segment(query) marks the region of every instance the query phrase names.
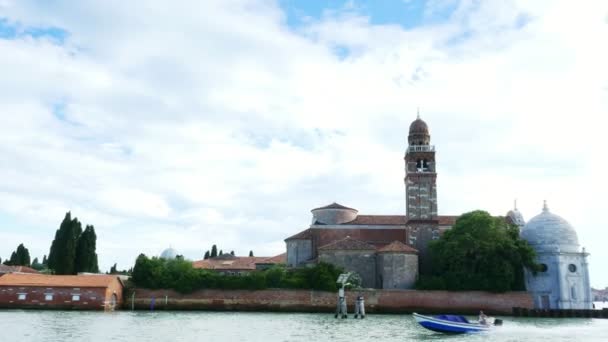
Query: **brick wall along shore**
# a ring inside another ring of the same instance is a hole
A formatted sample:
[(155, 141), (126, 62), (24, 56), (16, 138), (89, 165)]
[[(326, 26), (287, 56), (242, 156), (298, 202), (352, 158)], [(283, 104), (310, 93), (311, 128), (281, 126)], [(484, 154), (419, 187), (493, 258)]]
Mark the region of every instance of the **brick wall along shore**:
[[(283, 290), (276, 289), (252, 291), (244, 290), (202, 290), (183, 295), (171, 290), (157, 290), (135, 289), (135, 310), (150, 310), (153, 302), (154, 310), (223, 310), (256, 311), (313, 312), (335, 312), (337, 298), (337, 293), (306, 290)], [(347, 291), (348, 312), (352, 313), (356, 296), (360, 294), (364, 296), (367, 313), (451, 313), (476, 314), (481, 310), (493, 314), (511, 315), (513, 307), (533, 309), (533, 300), (527, 292), (491, 293), (474, 291), (466, 292), (398, 290), (364, 290), (362, 291)], [(132, 291), (125, 294), (124, 309), (132, 309)]]

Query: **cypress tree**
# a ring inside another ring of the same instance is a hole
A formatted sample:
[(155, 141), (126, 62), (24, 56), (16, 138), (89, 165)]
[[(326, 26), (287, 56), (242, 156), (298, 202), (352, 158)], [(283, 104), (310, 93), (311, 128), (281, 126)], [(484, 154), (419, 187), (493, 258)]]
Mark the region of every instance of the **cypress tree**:
[(13, 253), (12, 253), (9, 261), (8, 264), (15, 266), (30, 266), (30, 259), (29, 250), (22, 244), (21, 243)]
[(48, 262), (47, 257), (48, 256), (44, 255), (42, 261), (42, 265), (47, 266), (48, 266)]
[(217, 257), (218, 253), (217, 255), (217, 246), (214, 244), (211, 249), (211, 252), (210, 257), (212, 258)]
[(224, 251), (220, 250), (218, 255), (220, 256), (224, 253), (222, 252)]
[(209, 259), (210, 255), (210, 252), (208, 251), (206, 251), (204, 255), (204, 259), (207, 260), (205, 259)]
[(76, 273), (75, 263), (76, 249), (78, 239), (82, 232), (81, 223), (76, 219), (78, 218), (71, 219), (71, 213), (67, 212), (65, 217), (55, 235), (55, 238), (52, 243), (48, 260), (48, 267), (53, 270), (55, 274), (65, 275), (74, 274)]
[(96, 250), (96, 236), (94, 228), (92, 225), (87, 225), (83, 233), (79, 237), (77, 241), (75, 256), (75, 272), (87, 272), (98, 273), (99, 271)]
[(249, 255), (249, 257), (253, 257), (254, 255), (252, 250), (250, 250)]
[(233, 250), (229, 253), (234, 256), (235, 254), (235, 252)]

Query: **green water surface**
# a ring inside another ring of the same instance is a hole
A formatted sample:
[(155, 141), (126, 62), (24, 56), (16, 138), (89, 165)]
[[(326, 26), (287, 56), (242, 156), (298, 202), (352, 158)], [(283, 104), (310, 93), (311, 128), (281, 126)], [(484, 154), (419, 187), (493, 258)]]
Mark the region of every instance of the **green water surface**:
[(490, 332), (462, 335), (445, 335), (428, 331), (419, 326), (410, 315), (369, 315), (364, 319), (335, 319), (329, 314), (263, 313), (229, 312), (119, 312), (111, 313), (97, 312), (1, 310), (0, 315), (0, 342), (57, 341), (247, 341), (395, 341), (547, 341), (551, 342), (568, 341), (608, 341), (608, 319), (546, 319), (502, 317), (504, 325)]

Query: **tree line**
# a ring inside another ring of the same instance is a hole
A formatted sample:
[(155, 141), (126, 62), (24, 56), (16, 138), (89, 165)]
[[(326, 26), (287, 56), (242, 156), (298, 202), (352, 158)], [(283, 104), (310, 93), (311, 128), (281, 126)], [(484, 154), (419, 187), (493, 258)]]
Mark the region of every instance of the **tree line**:
[[(207, 250), (204, 254), (204, 259), (214, 258), (223, 255), (223, 250), (219, 249), (219, 253), (216, 244), (213, 244), (210, 250)], [(248, 257), (253, 257), (254, 255), (252, 250), (250, 250), (249, 253)], [(234, 256), (235, 254), (234, 250), (233, 250), (229, 252), (229, 254)]]
[(191, 261), (178, 258), (169, 260), (155, 257), (150, 258), (141, 253), (136, 260), (131, 279), (137, 287), (153, 289), (173, 289), (182, 293), (188, 293), (200, 289), (248, 289), (253, 290), (269, 288), (284, 288), (313, 289), (327, 291), (337, 291), (336, 279), (344, 271), (335, 265), (324, 263), (320, 263), (312, 267), (288, 269), (280, 265), (274, 266), (266, 270), (254, 271), (241, 275), (228, 275), (209, 270), (193, 268)]
[(81, 221), (76, 218), (71, 218), (71, 212), (67, 212), (57, 231), (51, 245), (48, 257), (44, 256), (42, 262), (39, 262), (37, 257), (31, 263), (29, 251), (22, 242), (11, 255), (10, 259), (5, 260), (4, 264), (15, 266), (26, 266), (53, 274), (64, 275), (76, 274), (82, 272), (99, 273), (98, 261), (96, 251), (96, 233), (93, 225), (86, 225), (83, 231)]

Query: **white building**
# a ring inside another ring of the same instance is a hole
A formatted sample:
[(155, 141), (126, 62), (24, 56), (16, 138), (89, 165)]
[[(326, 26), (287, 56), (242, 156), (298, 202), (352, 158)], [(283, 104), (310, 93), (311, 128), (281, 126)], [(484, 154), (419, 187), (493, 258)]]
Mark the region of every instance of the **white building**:
[(521, 231), (521, 237), (533, 247), (537, 255), (537, 261), (541, 266), (541, 271), (534, 274), (528, 270), (525, 271), (526, 289), (533, 294), (535, 308), (548, 309), (592, 309), (592, 301), (587, 258), (588, 254), (585, 250), (580, 248), (577, 235), (573, 227), (565, 220), (559, 216), (551, 213), (545, 203), (543, 211), (528, 222)]

